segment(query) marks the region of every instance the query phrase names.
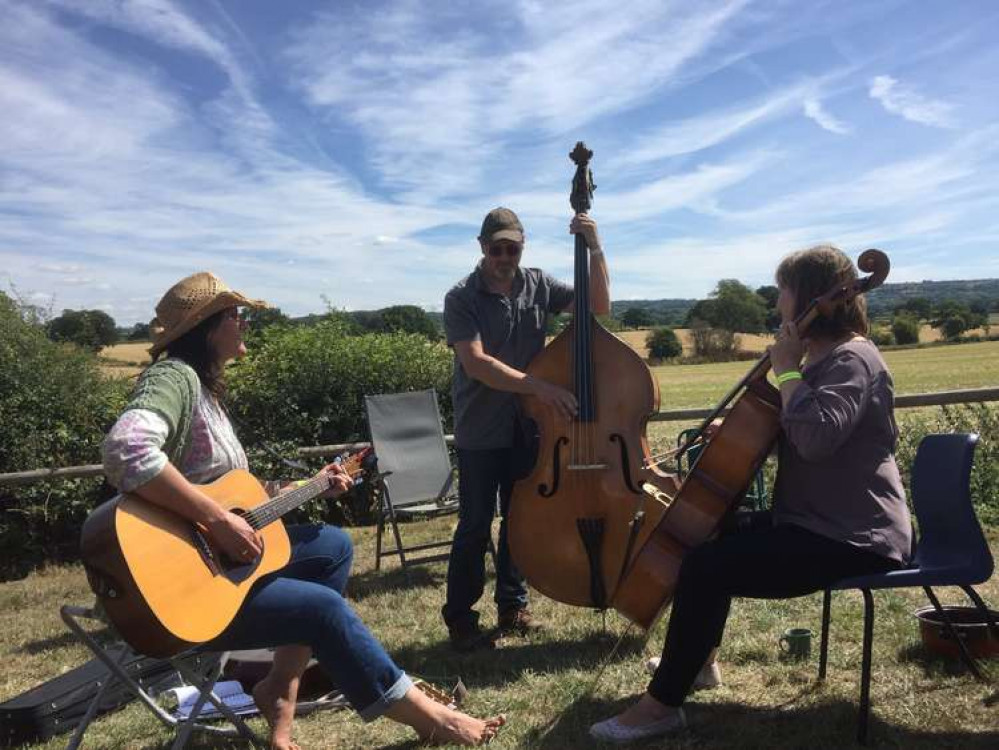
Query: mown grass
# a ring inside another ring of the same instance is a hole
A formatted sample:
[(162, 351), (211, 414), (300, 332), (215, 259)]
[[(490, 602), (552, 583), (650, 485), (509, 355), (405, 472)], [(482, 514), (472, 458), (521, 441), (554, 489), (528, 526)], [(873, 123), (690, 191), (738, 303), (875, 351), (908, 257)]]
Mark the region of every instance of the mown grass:
[[(564, 749), (594, 747), (586, 732), (589, 725), (625, 707), (646, 685), (642, 662), (661, 648), (665, 624), (655, 626), (646, 645), (641, 634), (631, 631), (612, 658), (613, 645), (628, 628), (618, 615), (603, 616), (534, 596), (533, 607), (547, 628), (534, 638), (504, 640), (496, 652), (459, 656), (450, 651), (439, 615), (447, 569), (441, 564), (416, 568), (407, 581), (394, 561), (379, 573), (373, 572), (373, 528), (350, 528), (358, 553), (350, 594), (358, 611), (404, 669), (448, 686), (460, 676), (471, 691), (466, 709), (480, 716), (504, 711), (510, 721), (491, 747)], [(799, 625), (820, 631), (821, 599), (818, 595), (782, 602), (739, 600), (734, 604), (721, 656), (724, 686), (695, 695), (687, 706), (692, 728), (667, 741), (640, 743), (635, 747), (680, 748), (780, 747), (837, 748), (854, 745), (861, 640), (862, 602), (858, 593), (840, 593), (834, 597), (829, 676), (823, 684), (816, 681), (818, 641), (808, 662), (783, 662), (776, 642), (783, 629)], [(999, 690), (977, 683), (954, 663), (929, 656), (922, 648), (912, 611), (926, 602), (919, 592), (878, 592), (872, 694), (872, 744), (876, 747), (939, 748), (994, 748), (999, 746)], [(0, 647), (6, 668), (0, 678), (0, 700), (83, 662), (87, 655), (60, 623), (57, 607), (64, 602), (89, 602), (90, 595), (80, 566), (52, 567), (0, 588)], [(305, 748), (416, 748), (412, 732), (385, 720), (365, 725), (348, 710), (300, 718), (296, 735)], [(143, 708), (134, 705), (97, 721), (87, 736), (87, 748), (167, 748), (171, 737)], [(403, 526), (409, 542), (449, 535), (453, 518)], [(979, 589), (988, 601), (999, 602), (999, 582), (994, 578)], [(496, 615), (486, 596), (482, 607), (484, 623), (491, 626)], [(959, 590), (940, 590), (944, 603), (962, 601)], [(32, 747), (52, 749), (64, 746), (64, 736)], [(994, 554), (999, 553), (999, 533), (989, 533)], [(208, 739), (199, 739), (191, 747), (214, 747)], [(591, 692), (594, 678), (605, 664), (604, 674)], [(991, 661), (991, 671), (999, 678), (999, 661)]]

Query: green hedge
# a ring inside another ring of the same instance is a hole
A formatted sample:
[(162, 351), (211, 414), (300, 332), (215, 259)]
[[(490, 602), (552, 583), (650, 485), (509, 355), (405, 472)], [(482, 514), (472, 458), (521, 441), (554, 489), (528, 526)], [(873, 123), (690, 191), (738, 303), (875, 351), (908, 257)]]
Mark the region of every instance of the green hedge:
[[(230, 374), (230, 404), (254, 471), (260, 477), (301, 477), (306, 472), (290, 470), (261, 448), (265, 442), (290, 458), (298, 446), (367, 440), (363, 395), (435, 387), (446, 428), (450, 429), (452, 356), (445, 346), (412, 333), (352, 335), (347, 325), (336, 317), (309, 327), (268, 327), (255, 339), (250, 355), (234, 365)], [(49, 342), (40, 324), (25, 318), (16, 302), (0, 292), (0, 472), (94, 463), (100, 461), (100, 443), (127, 399), (130, 382), (103, 376), (94, 355), (77, 347)], [(73, 559), (80, 526), (87, 512), (112, 492), (99, 480), (71, 480), (0, 489), (0, 578), (16, 575), (45, 560)], [(971, 480), (982, 522), (999, 525), (999, 406), (976, 404), (899, 412), (901, 435), (898, 456), (906, 481), (917, 442), (929, 432), (974, 431), (982, 435)], [(310, 504), (302, 516), (342, 523), (369, 521), (372, 501), (369, 484), (337, 504)], [(309, 462), (313, 470), (322, 463), (318, 460)]]
[(922, 409), (904, 410), (896, 413), (899, 422), (900, 438), (896, 453), (907, 491), (910, 490), (910, 470), (919, 443), (925, 435), (936, 433), (971, 432), (979, 434), (980, 439), (976, 448), (971, 479), (971, 490), (980, 522), (987, 525), (999, 525), (999, 405), (984, 403), (974, 403)]
[[(350, 335), (351, 330), (342, 320), (332, 319), (310, 327), (274, 327), (266, 329), (249, 357), (235, 365), (230, 380), (229, 400), (241, 439), (247, 447), (252, 469), (259, 477), (286, 478), (301, 477), (261, 448), (263, 443), (290, 456), (296, 446), (363, 441), (368, 439), (363, 400), (365, 395), (435, 388), (446, 425), (451, 423), (451, 396), (452, 356), (447, 347), (420, 334), (401, 333)], [(303, 508), (298, 517), (344, 524), (371, 522), (375, 505), (372, 482), (355, 490), (353, 495), (332, 504), (312, 504)], [(305, 461), (313, 470), (321, 467), (323, 460)]]
[[(60, 344), (48, 340), (40, 324), (24, 317), (18, 303), (0, 292), (0, 473), (99, 462), (101, 439), (124, 404), (130, 385), (122, 380), (106, 378), (100, 371), (94, 354), (72, 344)], [(75, 558), (79, 526), (91, 508), (110, 493), (101, 480), (76, 480), (38, 483), (19, 487), (0, 487), (0, 545), (5, 550), (0, 560), (0, 576), (16, 575), (41, 560)]]

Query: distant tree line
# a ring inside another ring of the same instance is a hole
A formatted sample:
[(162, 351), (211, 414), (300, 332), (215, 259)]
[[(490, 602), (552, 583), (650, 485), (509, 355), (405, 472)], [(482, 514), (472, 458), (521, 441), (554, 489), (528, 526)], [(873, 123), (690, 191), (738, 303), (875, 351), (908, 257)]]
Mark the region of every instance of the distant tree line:
[[(608, 330), (686, 327), (692, 330), (695, 353), (711, 358), (720, 358), (737, 350), (739, 333), (753, 334), (776, 330), (780, 318), (776, 308), (777, 288), (771, 284), (753, 289), (735, 279), (722, 279), (705, 300), (673, 299), (612, 302), (612, 313), (599, 319)], [(989, 334), (989, 314), (999, 311), (999, 297), (982, 296), (992, 290), (993, 280), (974, 282), (923, 282), (919, 285), (901, 284), (887, 296), (882, 293), (887, 284), (868, 296), (872, 317), (876, 319), (875, 338), (881, 344), (916, 344), (921, 324), (927, 324), (938, 329), (946, 340), (957, 340), (973, 329), (982, 328)], [(332, 318), (342, 321), (352, 333), (416, 333), (434, 342), (443, 339), (443, 321), (440, 312), (429, 313), (415, 305), (397, 305), (369, 311), (331, 311), (293, 319), (277, 308), (246, 311), (251, 339), (272, 326), (308, 326)], [(141, 341), (150, 339), (149, 324), (137, 323), (130, 328), (117, 328), (112, 317), (102, 310), (66, 310), (45, 324), (46, 333), (52, 341), (71, 342), (96, 352), (121, 340)], [(956, 297), (943, 299), (908, 295), (913, 286), (961, 291)], [(569, 315), (551, 316), (548, 335), (556, 335), (572, 319)], [(885, 308), (885, 299), (895, 299), (894, 307)], [(960, 285), (970, 285), (976, 296)], [(999, 296), (999, 281), (995, 281), (995, 293)]]

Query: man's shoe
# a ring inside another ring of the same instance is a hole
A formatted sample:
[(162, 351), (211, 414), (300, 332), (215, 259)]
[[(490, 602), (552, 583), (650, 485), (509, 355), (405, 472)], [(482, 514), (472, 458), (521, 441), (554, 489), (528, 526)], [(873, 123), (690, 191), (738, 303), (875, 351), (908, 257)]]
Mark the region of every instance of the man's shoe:
[(533, 616), (528, 607), (523, 607), (499, 612), (498, 623), (497, 629), (499, 633), (504, 635), (515, 634), (525, 636), (540, 630), (544, 627)]
[(462, 653), (495, 648), (495, 643), (489, 634), (481, 630), (477, 623), (448, 627), (451, 646), (457, 651)]

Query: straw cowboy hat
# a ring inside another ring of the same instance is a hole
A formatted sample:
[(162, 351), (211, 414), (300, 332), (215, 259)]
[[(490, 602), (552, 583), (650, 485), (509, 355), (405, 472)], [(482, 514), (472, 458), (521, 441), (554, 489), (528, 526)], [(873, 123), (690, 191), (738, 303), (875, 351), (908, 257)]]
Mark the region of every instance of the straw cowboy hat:
[(238, 292), (231, 290), (221, 279), (211, 272), (199, 272), (184, 278), (167, 291), (156, 307), (156, 316), (149, 326), (153, 344), (148, 351), (154, 358), (170, 343), (176, 340), (213, 315), (225, 309), (236, 306), (240, 307), (264, 308), (269, 306), (265, 301), (250, 299)]

